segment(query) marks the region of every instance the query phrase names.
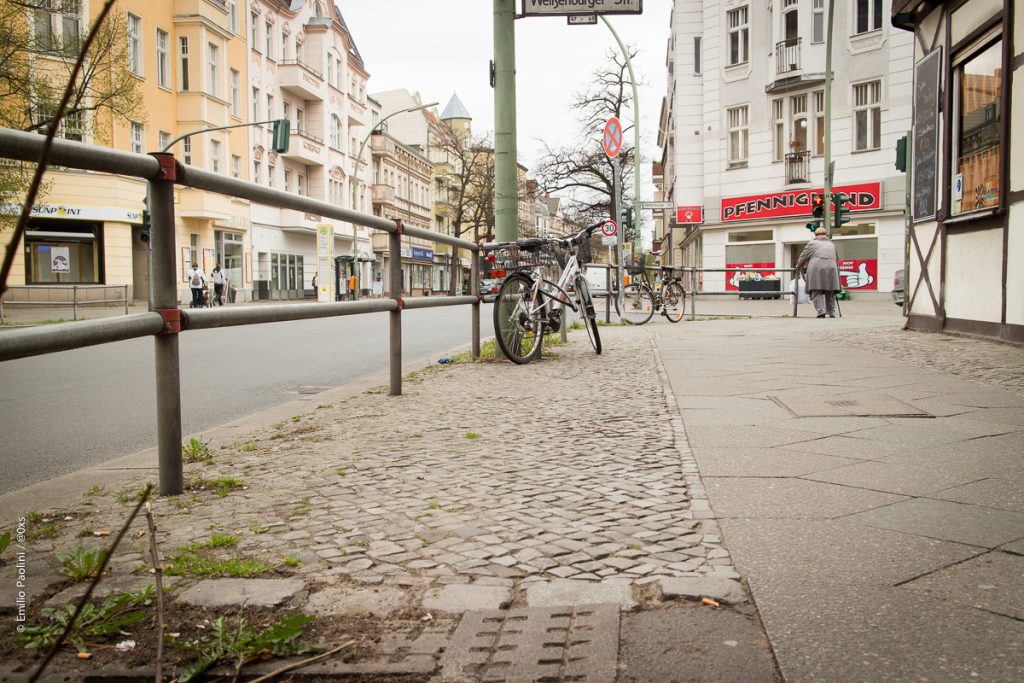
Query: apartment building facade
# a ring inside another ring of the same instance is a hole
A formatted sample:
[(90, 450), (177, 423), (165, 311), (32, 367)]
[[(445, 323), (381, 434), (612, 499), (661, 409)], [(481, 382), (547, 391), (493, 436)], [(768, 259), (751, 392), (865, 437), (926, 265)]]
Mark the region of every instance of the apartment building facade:
[[(811, 221), (811, 194), (823, 190), (825, 174), (825, 60), (827, 13), (825, 0), (772, 0), (767, 3), (733, 0), (715, 2), (675, 1), (667, 53), (668, 83), (660, 121), (659, 144), (662, 148), (660, 196), (675, 207), (664, 219), (663, 262), (685, 267), (742, 269), (754, 279), (775, 275), (770, 268), (791, 268), (811, 235), (805, 225)], [(834, 190), (852, 196), (852, 222), (833, 229), (845, 288), (850, 291), (890, 291), (895, 271), (903, 267), (905, 235), (905, 176), (894, 168), (896, 142), (910, 128), (913, 41), (887, 23), (889, 2), (838, 4), (834, 21), (833, 73), (831, 105), (831, 156), (835, 163)], [(738, 290), (739, 274), (703, 273), (701, 286), (708, 291)]]
[[(108, 21), (124, 22), (127, 41), (127, 76), (136, 84), (142, 104), (134, 119), (122, 120), (106, 112), (77, 114), (63, 121), (61, 137), (139, 153), (159, 151), (184, 132), (244, 122), (241, 87), (247, 80), (243, 19), (237, 1), (179, 0), (157, 3), (144, 0), (122, 0)], [(129, 297), (145, 301), (148, 295), (148, 244), (141, 239), (146, 183), (140, 179), (51, 168), (47, 175), (49, 189), (35, 207), (12, 276), (12, 284), (41, 285), (94, 284), (129, 285)], [(218, 261), (226, 267), (234, 289), (244, 292), (252, 282), (241, 258), (249, 239), (249, 203), (203, 191), (177, 187), (175, 194), (177, 261), (181, 302), (189, 299), (185, 273), (191, 263), (199, 263), (208, 273)], [(67, 3), (25, 11), (25, 21), (31, 28), (34, 43), (29, 55), (33, 69), (47, 70), (55, 60), (66, 59), (60, 52), (83, 36), (99, 11), (101, 3)], [(248, 153), (244, 135), (216, 132), (191, 138), (170, 148), (180, 161), (224, 173), (247, 164)], [(37, 108), (33, 93), (27, 93), (32, 108)], [(53, 112), (33, 112), (33, 116), (49, 117)]]
[[(249, 117), (252, 122), (289, 119), (291, 137), (288, 151), (277, 155), (272, 148), (272, 124), (262, 124), (248, 128), (251, 162), (248, 172), (251, 181), (370, 214), (369, 149), (364, 149), (363, 159), (357, 160), (360, 144), (373, 124), (366, 86), (369, 75), (347, 26), (333, 0), (251, 0), (248, 10)], [(367, 228), (308, 213), (256, 204), (252, 206), (252, 249), (254, 296), (258, 299), (301, 299), (312, 287), (314, 275), (321, 286), (327, 282), (338, 295), (350, 297), (349, 278), (355, 275), (357, 288), (367, 292), (372, 278), (373, 253)], [(332, 236), (332, 268), (319, 273), (316, 235), (323, 228)]]
[(891, 24), (914, 37), (914, 115), (910, 167), (912, 179), (912, 221), (908, 245), (907, 296), (908, 325), (915, 329), (970, 333), (1024, 344), (1024, 254), (1024, 156), (1012, 152), (1024, 139), (1024, 129), (1012, 126), (1014, 105), (1021, 107), (1024, 88), (1017, 84), (1024, 50), (1024, 13), (1015, 10), (1014, 3), (995, 0), (971, 0), (952, 2), (924, 2), (920, 0), (893, 0)]

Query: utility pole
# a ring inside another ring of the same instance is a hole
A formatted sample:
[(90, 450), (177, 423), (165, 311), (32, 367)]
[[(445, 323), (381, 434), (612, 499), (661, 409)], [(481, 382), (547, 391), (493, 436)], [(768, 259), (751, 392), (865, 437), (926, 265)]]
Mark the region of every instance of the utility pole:
[(826, 53), (824, 107), (825, 105), (825, 128), (824, 141), (825, 147), (824, 168), (824, 208), (823, 225), (829, 238), (832, 234), (831, 229), (833, 167), (831, 159), (831, 129), (832, 117), (831, 106), (832, 84), (832, 59), (834, 4), (834, 0), (829, 0), (828, 7)]
[(495, 119), (495, 236), (497, 241), (510, 241), (518, 238), (518, 193), (516, 131), (515, 46), (515, 12), (516, 0), (493, 0), (493, 36), (494, 48), (493, 76)]

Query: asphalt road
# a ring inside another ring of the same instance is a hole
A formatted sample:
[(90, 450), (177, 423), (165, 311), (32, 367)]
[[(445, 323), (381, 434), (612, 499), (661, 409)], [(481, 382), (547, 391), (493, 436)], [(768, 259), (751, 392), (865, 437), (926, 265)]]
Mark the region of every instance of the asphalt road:
[[(152, 338), (146, 338), (0, 363), (0, 494), (156, 445), (154, 355)], [(388, 316), (379, 313), (344, 317), (195, 331), (180, 335), (182, 379), (183, 435), (192, 434), (297, 398), (298, 386), (338, 387), (388, 370)], [(450, 350), (469, 347), (471, 310), (468, 305), (403, 312), (403, 355), (406, 372), (416, 369), (409, 361), (428, 357), (433, 359)], [(481, 337), (492, 336), (490, 304), (481, 308)]]

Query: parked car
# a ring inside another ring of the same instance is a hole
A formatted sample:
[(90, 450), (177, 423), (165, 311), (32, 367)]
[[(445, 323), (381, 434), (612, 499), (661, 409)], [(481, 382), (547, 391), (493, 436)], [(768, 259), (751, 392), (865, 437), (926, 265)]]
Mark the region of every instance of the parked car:
[(501, 279), (481, 279), (479, 282), (479, 295), (496, 295), (499, 291), (502, 281)]
[(904, 303), (905, 284), (904, 279), (905, 271), (902, 269), (896, 271), (894, 281), (892, 292), (892, 296), (895, 304), (902, 307)]

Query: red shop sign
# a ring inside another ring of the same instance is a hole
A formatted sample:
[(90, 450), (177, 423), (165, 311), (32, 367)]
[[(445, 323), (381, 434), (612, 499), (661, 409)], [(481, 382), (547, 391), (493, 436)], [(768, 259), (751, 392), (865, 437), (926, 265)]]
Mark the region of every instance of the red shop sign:
[(676, 206), (676, 224), (701, 224), (704, 222), (703, 215), (703, 206), (699, 205), (691, 206)]
[[(786, 192), (726, 198), (722, 199), (721, 218), (722, 222), (729, 222), (773, 218), (807, 216), (811, 214), (811, 195), (815, 193), (823, 193), (823, 187)], [(846, 193), (850, 198), (849, 208), (854, 212), (881, 209), (881, 193), (880, 182), (865, 183), (837, 186), (832, 189), (834, 193)]]
[(877, 259), (839, 259), (838, 264), (841, 283), (846, 290), (858, 289), (863, 290), (877, 290)]
[[(726, 269), (741, 269), (746, 272), (740, 273), (726, 273), (727, 278), (726, 283), (726, 290), (735, 291), (739, 289), (738, 283), (743, 275), (750, 279), (761, 280), (768, 276), (774, 275), (775, 261), (770, 262), (744, 263), (726, 263)], [(761, 271), (757, 269), (766, 268), (770, 270)]]

